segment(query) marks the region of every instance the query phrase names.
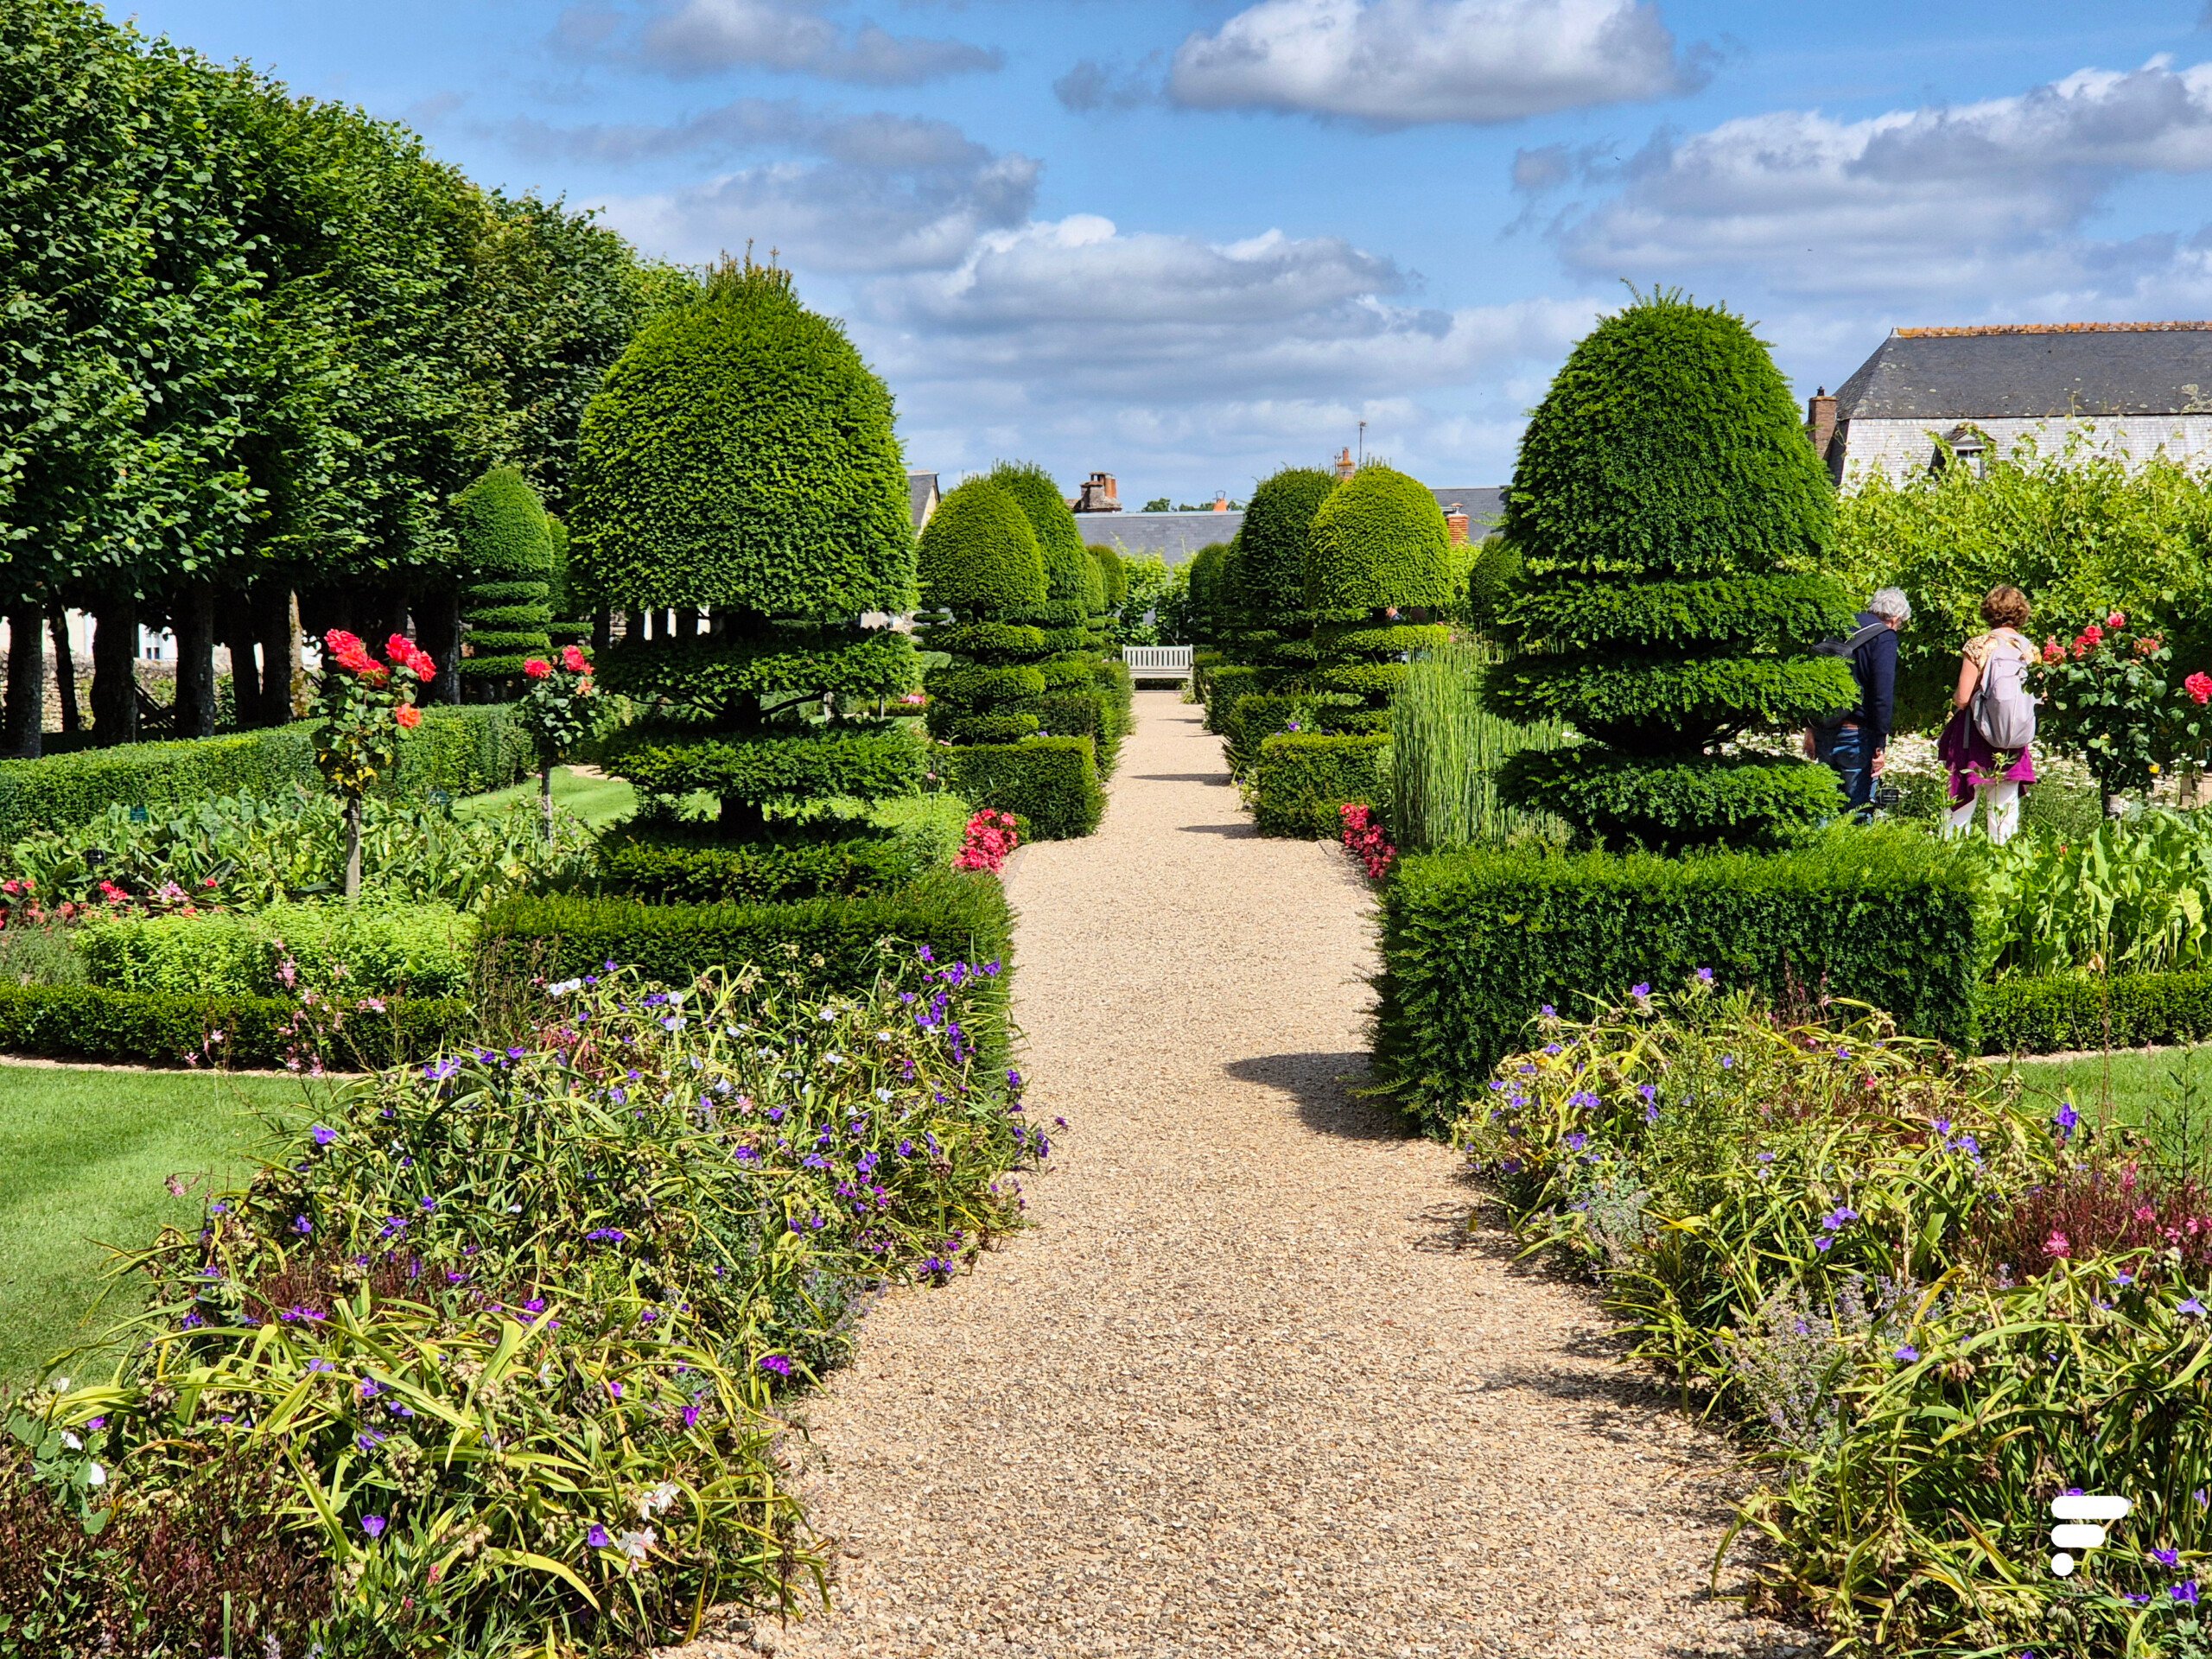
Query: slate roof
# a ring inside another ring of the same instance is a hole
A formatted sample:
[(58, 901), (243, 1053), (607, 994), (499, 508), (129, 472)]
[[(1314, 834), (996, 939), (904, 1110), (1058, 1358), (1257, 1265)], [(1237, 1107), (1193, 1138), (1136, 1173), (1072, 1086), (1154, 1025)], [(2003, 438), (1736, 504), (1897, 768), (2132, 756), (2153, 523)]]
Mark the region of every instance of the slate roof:
[(918, 530), (924, 524), (932, 498), (939, 493), (938, 474), (934, 472), (908, 472), (908, 477), (912, 521)]
[(1479, 541), (1487, 531), (1503, 520), (1503, 488), (1497, 486), (1466, 486), (1456, 488), (1431, 488), (1441, 509), (1449, 513), (1454, 503), (1460, 504), (1469, 518), (1469, 539)]
[(1128, 557), (1157, 553), (1171, 569), (1185, 563), (1206, 544), (1229, 542), (1241, 527), (1244, 515), (1240, 512), (1207, 511), (1183, 512), (1140, 512), (1091, 513), (1074, 515), (1087, 545), (1113, 546)]
[(1837, 419), (1898, 418), (1932, 421), (1983, 418), (2212, 413), (2212, 321), (2140, 324), (2067, 324), (1896, 330), (1837, 391)]

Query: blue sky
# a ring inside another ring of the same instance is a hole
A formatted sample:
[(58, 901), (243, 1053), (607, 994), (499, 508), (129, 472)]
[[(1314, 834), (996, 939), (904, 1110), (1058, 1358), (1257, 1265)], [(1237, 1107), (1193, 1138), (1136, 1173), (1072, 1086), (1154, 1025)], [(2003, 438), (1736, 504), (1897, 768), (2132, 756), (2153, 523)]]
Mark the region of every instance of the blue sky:
[(1572, 342), (1632, 283), (1679, 285), (1754, 318), (1802, 395), (1845, 378), (1892, 325), (2212, 317), (2212, 0), (2012, 1), (2000, 9), (1874, 0), (1822, 7), (1704, 0), (149, 0), (112, 11), (219, 59), (246, 58), (303, 92), (409, 122), (479, 181), (595, 205), (650, 253), (693, 262), (753, 240), (795, 269), (809, 302), (840, 315), (897, 394), (909, 465), (956, 474), (1010, 455), (1042, 461), (1069, 486), (1093, 468), (1117, 474), (1125, 503), (1239, 494), (1279, 464), (1323, 461), (1368, 420), (1368, 448), (1440, 486), (1502, 482), (1524, 416)]

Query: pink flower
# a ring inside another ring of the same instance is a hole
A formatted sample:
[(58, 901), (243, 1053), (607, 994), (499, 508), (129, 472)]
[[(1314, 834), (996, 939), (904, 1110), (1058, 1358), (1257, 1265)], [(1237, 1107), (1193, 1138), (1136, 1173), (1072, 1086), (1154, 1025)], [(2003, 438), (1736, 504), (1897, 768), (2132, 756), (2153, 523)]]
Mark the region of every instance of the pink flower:
[(2108, 614), (2106, 626), (2113, 630), (2119, 630), (2126, 627), (2127, 620), (2126, 614), (2123, 612), (2115, 610)]
[(543, 659), (531, 658), (526, 661), (524, 666), (524, 676), (532, 680), (542, 680), (549, 677), (552, 671), (550, 664)]
[(2183, 681), (2183, 690), (2195, 703), (2202, 706), (2212, 700), (2212, 677), (2200, 671), (2190, 675)]
[(2070, 1243), (2064, 1231), (2054, 1229), (2044, 1242), (2043, 1248), (2046, 1255), (2054, 1258), (2064, 1259), (2069, 1255)]
[(2043, 661), (2047, 664), (2054, 663), (2062, 659), (2065, 654), (2064, 648), (2054, 639), (2046, 641), (2042, 652)]
[(569, 672), (580, 674), (587, 672), (588, 669), (588, 663), (582, 649), (573, 644), (565, 647), (562, 654), (563, 666)]
[(412, 730), (419, 726), (423, 718), (421, 709), (411, 704), (401, 704), (394, 709), (393, 716), (397, 724), (403, 729)]

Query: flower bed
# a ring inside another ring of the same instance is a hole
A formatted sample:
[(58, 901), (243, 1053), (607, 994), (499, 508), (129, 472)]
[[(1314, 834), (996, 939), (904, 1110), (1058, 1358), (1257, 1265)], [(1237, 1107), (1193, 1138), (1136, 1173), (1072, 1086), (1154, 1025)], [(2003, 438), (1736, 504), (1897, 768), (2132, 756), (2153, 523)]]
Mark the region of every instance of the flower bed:
[(625, 974), (554, 986), (557, 1003), (524, 1041), (386, 1073), (339, 1095), (319, 1122), (284, 1141), (248, 1188), (214, 1195), (197, 1232), (168, 1234), (130, 1265), (151, 1278), (151, 1304), (111, 1379), (57, 1382), (18, 1403), (15, 1446), (0, 1457), (0, 1616), (8, 1632), (60, 1632), (127, 1653), (219, 1651), (226, 1624), (238, 1651), (620, 1655), (685, 1637), (717, 1599), (786, 1611), (821, 1580), (824, 1559), (782, 1483), (779, 1397), (842, 1358), (865, 1296), (888, 1282), (942, 1282), (1020, 1218), (1020, 1196), (1005, 1173), (1046, 1155), (1049, 1138), (1022, 1115), (1018, 1078), (983, 1069), (969, 1030), (969, 1008), (998, 982), (996, 963), (930, 965), (909, 990), (824, 1001), (753, 971), (656, 991)]
[[(1770, 1472), (1740, 1520), (1772, 1546), (1758, 1600), (1819, 1618), (1842, 1653), (1980, 1656), (2031, 1649), (2046, 1659), (2204, 1652), (2196, 1586), (2212, 1573), (2212, 1344), (2203, 1303), (2212, 1293), (2212, 1192), (2161, 1147), (2126, 1139), (2094, 1141), (2069, 1105), (2051, 1122), (2030, 1116), (2001, 1081), (1899, 1033), (1886, 1016), (1838, 1007), (1833, 1023), (1781, 1021), (1700, 975), (1681, 995), (1653, 998), (1647, 986), (1578, 1021), (1546, 1014), (1536, 1049), (1508, 1058), (1458, 1122), (1454, 1137), (1503, 1195), (1516, 1230), (1587, 1267), (1637, 1338), (1637, 1349), (1734, 1421)], [(2073, 1578), (2050, 1572), (2050, 1500), (2069, 1488), (2129, 1497), (2134, 1511)]]

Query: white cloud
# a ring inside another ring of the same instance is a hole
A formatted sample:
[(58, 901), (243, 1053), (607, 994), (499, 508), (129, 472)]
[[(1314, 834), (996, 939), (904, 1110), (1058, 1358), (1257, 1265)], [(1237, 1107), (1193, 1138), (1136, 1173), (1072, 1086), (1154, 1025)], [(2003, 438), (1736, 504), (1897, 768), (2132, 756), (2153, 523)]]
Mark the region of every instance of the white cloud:
[[(956, 40), (893, 35), (868, 20), (849, 29), (823, 14), (833, 0), (677, 0), (672, 10), (662, 8), (648, 17), (633, 49), (640, 61), (678, 79), (709, 75), (735, 68), (755, 68), (868, 85), (906, 86), (948, 76), (999, 69), (1005, 60), (1001, 52)], [(625, 16), (603, 4), (580, 3), (567, 8), (556, 27), (556, 39), (575, 51), (603, 51), (624, 34)]]
[(622, 163), (683, 153), (785, 152), (677, 190), (611, 198), (605, 204), (609, 221), (646, 248), (695, 261), (752, 241), (803, 269), (875, 273), (956, 266), (987, 232), (1025, 223), (1033, 206), (1040, 163), (1023, 155), (995, 153), (942, 120), (886, 114), (830, 116), (791, 102), (747, 99), (729, 104), (664, 126), (601, 125), (561, 130), (535, 125), (512, 130), (524, 147)]
[(1387, 126), (1441, 122), (1493, 124), (1568, 108), (1651, 99), (1693, 88), (1707, 77), (1704, 49), (1682, 54), (1653, 5), (1643, 0), (1258, 0), (1211, 34), (1194, 34), (1178, 49), (1169, 77), (1169, 97), (1189, 107), (1259, 109), (1349, 118)]
[(1684, 138), (1657, 137), (1643, 153), (1615, 168), (1537, 151), (1516, 159), (1516, 175), (1527, 187), (1542, 190), (1576, 171), (1586, 183), (1618, 183), (1613, 194), (1561, 213), (1552, 230), (1569, 264), (1586, 271), (1646, 277), (1701, 270), (1756, 270), (1776, 292), (1839, 296), (2113, 293), (2132, 288), (2177, 258), (2172, 238), (2096, 241), (2084, 233), (2087, 222), (2130, 175), (2212, 171), (2212, 63), (2178, 71), (2158, 60), (2132, 73), (2087, 69), (2022, 94), (1954, 107), (1915, 109), (1844, 122), (1812, 111), (1785, 111), (1738, 119)]

